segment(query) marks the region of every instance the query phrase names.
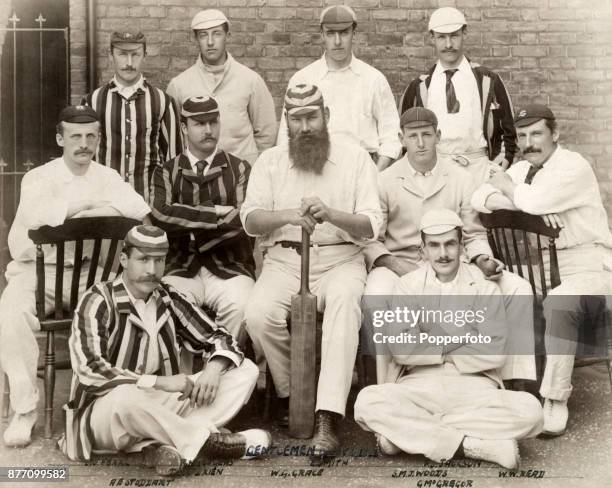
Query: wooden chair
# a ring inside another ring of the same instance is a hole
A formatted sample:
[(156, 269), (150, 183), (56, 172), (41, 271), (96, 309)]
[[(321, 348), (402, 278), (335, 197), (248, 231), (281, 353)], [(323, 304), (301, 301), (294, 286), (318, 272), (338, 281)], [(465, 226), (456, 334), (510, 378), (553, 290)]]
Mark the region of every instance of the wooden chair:
[[(540, 284), (542, 296), (546, 297), (549, 290), (561, 284), (555, 240), (559, 237), (559, 230), (547, 226), (541, 217), (517, 211), (501, 210), (488, 214), (480, 213), (480, 219), (487, 231), (487, 239), (495, 257), (505, 263), (510, 272), (516, 272), (520, 276), (529, 280), (534, 295), (538, 295), (537, 291), (535, 267), (539, 270)], [(546, 280), (544, 261), (544, 250), (548, 250), (550, 263), (549, 270), (549, 280)], [(533, 234), (536, 242), (536, 248), (531, 250), (529, 234)], [(524, 276), (524, 265), (527, 269), (528, 277)], [(547, 239), (543, 247), (542, 242), (543, 238)]]
[[(42, 332), (46, 333), (46, 350), (44, 358), (45, 420), (45, 438), (50, 438), (52, 434), (53, 404), (56, 369), (70, 369), (70, 361), (55, 362), (55, 332), (70, 330), (73, 314), (79, 298), (78, 294), (81, 277), (81, 269), (89, 263), (89, 268), (86, 278), (87, 289), (98, 282), (108, 280), (113, 268), (117, 268), (116, 258), (120, 250), (119, 243), (131, 228), (141, 223), (139, 221), (122, 217), (97, 217), (89, 218), (68, 219), (63, 225), (55, 227), (45, 226), (28, 232), (29, 236), (36, 245), (36, 272), (37, 276), (36, 297), (36, 308)], [(55, 267), (54, 310), (50, 315), (45, 314), (45, 257), (43, 249), (44, 244), (54, 245), (56, 257)], [(67, 243), (74, 243), (74, 260), (68, 300), (64, 300), (64, 270), (67, 269), (65, 251)], [(83, 255), (85, 240), (93, 240), (93, 249), (90, 256)], [(109, 240), (107, 253), (103, 253), (103, 240)]]
[[(546, 297), (549, 291), (561, 284), (556, 245), (556, 240), (559, 235), (559, 229), (552, 228), (546, 225), (541, 217), (518, 211), (499, 210), (489, 214), (479, 213), (481, 222), (487, 230), (488, 241), (495, 257), (503, 261), (511, 272), (516, 272), (520, 276), (529, 280), (534, 296), (538, 297), (536, 279), (538, 274), (542, 300)], [(603, 340), (607, 347), (606, 358), (586, 358), (576, 359), (575, 366), (579, 367), (597, 362), (606, 361), (610, 383), (612, 391), (612, 358), (609, 351), (612, 346), (612, 335), (610, 331), (610, 313), (603, 318)], [(545, 350), (544, 345), (544, 321), (542, 315), (540, 320), (536, 321), (536, 350), (536, 354), (543, 356)], [(593, 331), (580, 328), (578, 342), (588, 344)], [(547, 280), (543, 257), (546, 250), (549, 254), (548, 280)], [(537, 300), (539, 311), (541, 316), (541, 300)], [(529, 276), (524, 277), (525, 267)], [(536, 267), (539, 273), (535, 273)], [(539, 371), (542, 365), (540, 361)]]

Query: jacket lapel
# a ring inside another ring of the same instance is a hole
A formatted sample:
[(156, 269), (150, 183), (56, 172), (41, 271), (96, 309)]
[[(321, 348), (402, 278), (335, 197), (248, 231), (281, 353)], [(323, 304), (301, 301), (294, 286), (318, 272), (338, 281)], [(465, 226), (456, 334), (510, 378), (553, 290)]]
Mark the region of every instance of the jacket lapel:
[(446, 186), (448, 178), (447, 168), (442, 164), (438, 161), (436, 164), (437, 167), (433, 175), (434, 181), (428, 190), (428, 192), (424, 195), (424, 199), (428, 199), (437, 193)]

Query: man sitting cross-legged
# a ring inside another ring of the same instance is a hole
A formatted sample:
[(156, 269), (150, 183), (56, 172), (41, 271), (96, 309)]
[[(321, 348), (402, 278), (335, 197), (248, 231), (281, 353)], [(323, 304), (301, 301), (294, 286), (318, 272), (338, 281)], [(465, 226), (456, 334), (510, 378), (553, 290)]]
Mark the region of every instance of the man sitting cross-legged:
[[(155, 226), (138, 226), (128, 232), (120, 259), (124, 272), (115, 281), (97, 284), (85, 293), (76, 310), (69, 343), (74, 374), (70, 399), (66, 407), (66, 435), (59, 441), (62, 449), (71, 460), (88, 460), (93, 451), (112, 451), (137, 452), (146, 447), (145, 462), (155, 466), (158, 474), (175, 474), (199, 455), (217, 458), (244, 458), (270, 445), (270, 435), (266, 431), (254, 429), (234, 434), (219, 433), (218, 428), (233, 418), (250, 397), (258, 375), (258, 368), (243, 356), (231, 334), (208, 318), (203, 312), (170, 286), (161, 282), (168, 245), (166, 234)], [(179, 374), (179, 347), (201, 355), (207, 361), (202, 371), (190, 376)]]
[[(476, 266), (461, 262), (462, 234), (462, 220), (449, 209), (435, 209), (425, 213), (420, 225), (425, 266), (403, 276), (395, 287), (393, 305), (401, 304), (414, 311), (423, 311), (424, 317), (411, 324), (387, 324), (388, 330), (402, 333), (396, 336), (390, 332), (375, 339), (378, 343), (389, 338), (385, 346), (392, 356), (385, 370), (385, 383), (367, 387), (359, 393), (355, 405), (355, 419), (362, 428), (377, 434), (380, 449), (385, 454), (404, 452), (423, 455), (437, 462), (449, 459), (461, 452), (467, 457), (493, 462), (510, 469), (517, 467), (519, 460), (517, 440), (537, 435), (541, 430), (543, 421), (539, 401), (529, 393), (504, 390), (500, 370), (506, 359), (504, 354), (507, 326), (502, 298), (498, 285), (484, 278)], [(413, 338), (412, 342), (391, 342), (406, 333)], [(446, 317), (449, 311), (455, 319), (443, 320), (435, 317)], [(445, 343), (431, 343), (428, 339), (444, 339)], [(470, 311), (474, 320), (468, 321)], [(441, 311), (440, 315), (429, 313)]]

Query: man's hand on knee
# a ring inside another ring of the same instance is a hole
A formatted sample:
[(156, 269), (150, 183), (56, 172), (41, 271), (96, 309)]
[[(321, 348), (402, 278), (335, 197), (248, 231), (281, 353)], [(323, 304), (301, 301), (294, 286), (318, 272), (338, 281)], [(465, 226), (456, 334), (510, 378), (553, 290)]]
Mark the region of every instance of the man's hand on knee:
[(230, 362), (227, 358), (217, 357), (210, 360), (203, 371), (197, 379), (191, 392), (190, 397), (191, 406), (197, 405), (199, 407), (212, 404), (216, 398), (219, 386), (221, 373), (229, 366)]
[(182, 393), (178, 400), (183, 400), (189, 397), (194, 386), (192, 381), (186, 374), (179, 374), (171, 376), (158, 376), (155, 383), (154, 388), (171, 393)]

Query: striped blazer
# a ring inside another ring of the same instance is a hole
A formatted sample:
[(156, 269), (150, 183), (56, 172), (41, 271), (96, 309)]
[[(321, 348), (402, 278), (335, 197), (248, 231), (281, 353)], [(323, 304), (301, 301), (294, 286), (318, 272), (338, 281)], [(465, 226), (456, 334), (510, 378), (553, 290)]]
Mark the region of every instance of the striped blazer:
[[(493, 160), (501, 152), (503, 143), (504, 156), (511, 165), (517, 151), (516, 132), (513, 119), (513, 109), (510, 97), (502, 80), (495, 72), (475, 62), (469, 62), (475, 77), (480, 96), (482, 115), (482, 130), (487, 143), (487, 151), (489, 159)], [(410, 108), (415, 107), (427, 107), (428, 90), (436, 64), (434, 64), (427, 73), (422, 74), (411, 82), (404, 92), (400, 100), (399, 107), (400, 115)]]
[(117, 87), (113, 81), (98, 88), (84, 98), (83, 103), (93, 107), (100, 117), (101, 135), (96, 161), (114, 169), (148, 202), (152, 175), (156, 165), (174, 157), (181, 152), (182, 148), (178, 110), (172, 98), (160, 89), (153, 86), (143, 79), (143, 84), (128, 100), (120, 95)]
[[(205, 176), (199, 176), (194, 172), (187, 156), (182, 154), (156, 168), (154, 175), (150, 203), (154, 223), (169, 233), (170, 245), (165, 274), (194, 277), (202, 266), (220, 278), (227, 279), (240, 275), (255, 276), (252, 239), (246, 235), (239, 217), (240, 209), (245, 198), (247, 183), (251, 168), (249, 163), (222, 150), (218, 150)], [(216, 215), (215, 204), (235, 207), (229, 214), (221, 218)]]
[[(129, 297), (122, 278), (118, 277), (114, 282), (99, 283), (87, 291), (80, 300), (74, 315), (69, 345), (73, 375), (69, 403), (64, 406), (66, 417), (66, 432), (59, 441), (60, 448), (72, 460), (88, 460), (91, 456), (93, 437), (89, 423), (94, 401), (120, 384), (135, 384), (146, 369), (147, 353), (150, 335), (145, 331), (140, 317)], [(216, 325), (204, 312), (167, 284), (162, 283), (153, 293), (157, 308), (157, 321), (162, 323), (158, 333), (160, 375), (169, 376), (179, 373), (180, 351), (182, 347), (207, 359), (217, 356), (228, 357), (238, 367), (244, 358), (233, 336), (225, 329)]]

